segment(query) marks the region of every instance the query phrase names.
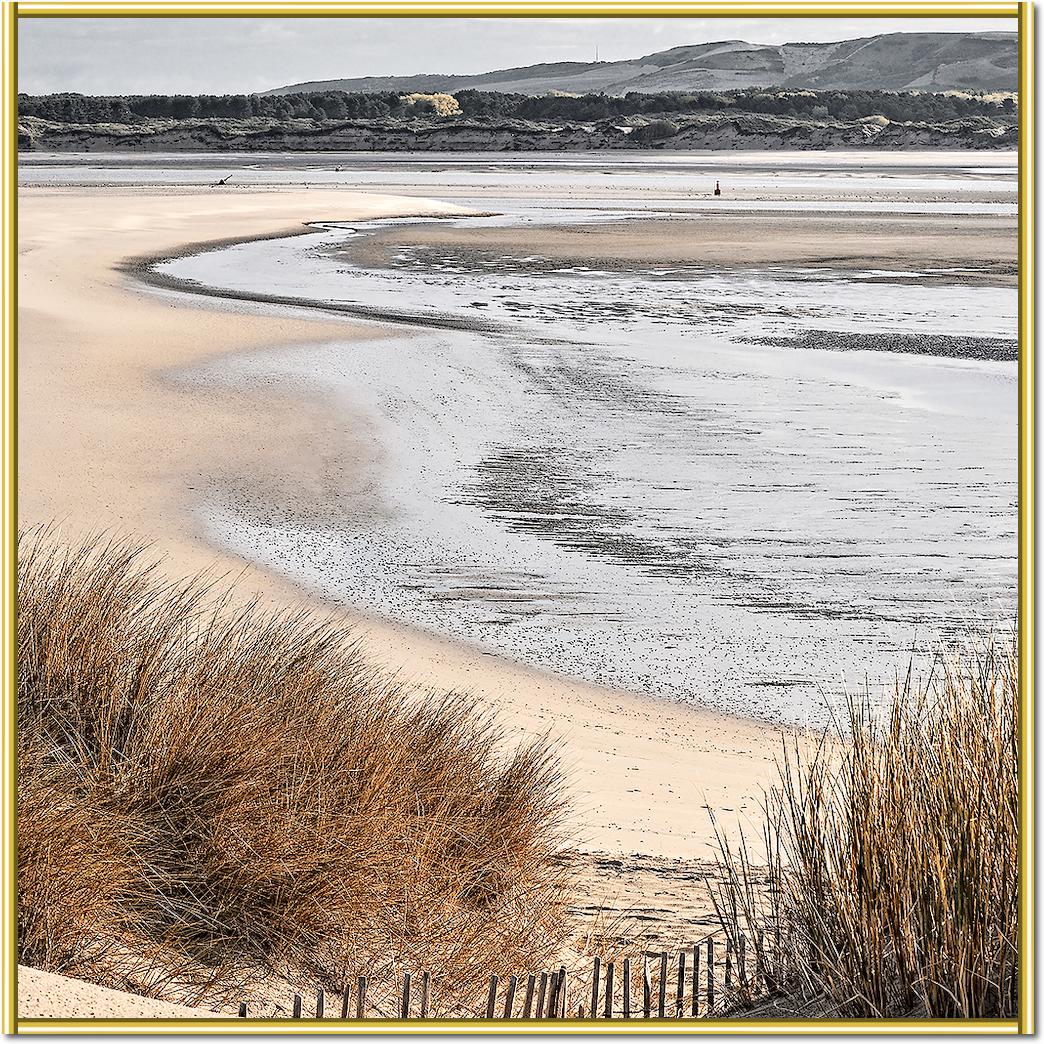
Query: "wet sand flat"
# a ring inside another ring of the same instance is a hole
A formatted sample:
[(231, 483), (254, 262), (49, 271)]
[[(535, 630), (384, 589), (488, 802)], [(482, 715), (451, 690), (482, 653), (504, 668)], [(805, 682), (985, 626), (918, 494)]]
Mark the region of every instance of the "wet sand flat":
[(1015, 218), (991, 215), (821, 214), (794, 212), (784, 214), (758, 213), (702, 214), (698, 216), (604, 222), (590, 225), (527, 227), (523, 236), (517, 227), (462, 228), (447, 224), (400, 227), (369, 238), (353, 251), (357, 262), (386, 265), (391, 252), (407, 246), (461, 251), (474, 258), (510, 253), (540, 254), (562, 265), (595, 263), (609, 270), (652, 265), (694, 264), (727, 270), (755, 266), (794, 266), (841, 271), (876, 270), (887, 273), (947, 269), (946, 281), (1011, 287), (1017, 280)]

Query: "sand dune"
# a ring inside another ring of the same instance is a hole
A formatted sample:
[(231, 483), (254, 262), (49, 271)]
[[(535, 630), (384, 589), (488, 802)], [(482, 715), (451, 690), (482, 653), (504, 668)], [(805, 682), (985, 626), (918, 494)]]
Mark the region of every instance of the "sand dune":
[(20, 1019), (90, 1019), (111, 1018), (126, 1019), (159, 1018), (181, 1019), (188, 1018), (224, 1017), (211, 1010), (184, 1006), (113, 990), (41, 970), (18, 966), (18, 1015)]

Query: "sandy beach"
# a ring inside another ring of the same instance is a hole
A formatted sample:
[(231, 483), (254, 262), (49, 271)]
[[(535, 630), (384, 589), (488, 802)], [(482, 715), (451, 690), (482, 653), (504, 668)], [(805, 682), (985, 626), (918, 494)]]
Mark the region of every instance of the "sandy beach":
[[(302, 497), (320, 496), (333, 475), (354, 475), (364, 482), (367, 468), (380, 466), (380, 452), (361, 429), (352, 459), (331, 459), (323, 440), (326, 405), (273, 391), (262, 398), (232, 392), (185, 390), (164, 379), (168, 371), (227, 353), (375, 334), (375, 329), (303, 313), (292, 315), (140, 290), (118, 267), (129, 258), (174, 252), (190, 243), (287, 232), (314, 220), (451, 212), (453, 206), (420, 200), (332, 191), (61, 190), (29, 189), (20, 197), (20, 507), (20, 524), (56, 523), (68, 539), (106, 529), (151, 543), (177, 576), (205, 570), (235, 575), (244, 596), (259, 593), (279, 603), (307, 601), (306, 594), (207, 545), (196, 532), (189, 506), (208, 461), (217, 458), (261, 483), (294, 484)], [(770, 780), (778, 740), (770, 726), (584, 685), (526, 669), (452, 642), (359, 618), (370, 656), (420, 686), (467, 690), (497, 706), (521, 734), (549, 731), (561, 741), (576, 800), (572, 831), (585, 849), (676, 858), (709, 857), (713, 838), (706, 806), (719, 810), (726, 822), (734, 813), (753, 812), (761, 785)]]

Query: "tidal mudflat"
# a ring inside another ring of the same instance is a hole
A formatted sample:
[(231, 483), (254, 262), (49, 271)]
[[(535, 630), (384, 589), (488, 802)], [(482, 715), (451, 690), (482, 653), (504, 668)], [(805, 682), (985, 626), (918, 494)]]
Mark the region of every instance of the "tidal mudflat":
[[(527, 664), (608, 685), (788, 722), (816, 722), (842, 690), (887, 683), (913, 650), (1012, 620), (1015, 595), (1016, 296), (1011, 265), (963, 255), (916, 266), (831, 264), (830, 236), (802, 261), (700, 263), (701, 224), (721, 215), (770, 221), (794, 236), (827, 213), (855, 219), (945, 221), (959, 233), (984, 220), (996, 223), (981, 239), (995, 249), (1015, 211), (1009, 170), (898, 165), (892, 176), (804, 158), (786, 176), (789, 199), (758, 198), (756, 169), (736, 201), (665, 190), (659, 168), (646, 192), (638, 168), (612, 196), (600, 174), (598, 206), (579, 206), (591, 168), (551, 167), (559, 196), (536, 195), (521, 175), (487, 174), (495, 196), (471, 193), (488, 168), (459, 164), (454, 199), (484, 216), (321, 225), (300, 235), (233, 245), (175, 258), (151, 270), (170, 287), (361, 315), (379, 326), (370, 340), (253, 352), (171, 375), (180, 382), (295, 388), (335, 404), (329, 447), (368, 433), (370, 467), (303, 500), (271, 496), (218, 466), (197, 511), (209, 538), (310, 586), (329, 599), (487, 648)], [(655, 238), (657, 221), (682, 250), (637, 262), (619, 247), (629, 233)], [(560, 247), (563, 228), (586, 240), (584, 251)]]

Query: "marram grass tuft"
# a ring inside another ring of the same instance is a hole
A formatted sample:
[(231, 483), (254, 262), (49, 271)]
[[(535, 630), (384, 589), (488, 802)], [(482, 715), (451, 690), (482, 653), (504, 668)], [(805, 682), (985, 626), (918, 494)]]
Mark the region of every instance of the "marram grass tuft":
[(19, 958), (23, 963), (139, 992), (210, 1001), (264, 976), (336, 987), (362, 972), (370, 975), (379, 1008), (379, 984), (402, 969), (435, 971), (443, 1003), (467, 1005), (493, 972), (545, 966), (566, 932), (561, 844), (562, 781), (554, 752), (542, 740), (511, 751), (494, 720), (463, 695), (414, 694), (366, 663), (347, 630), (302, 614), (269, 612), (216, 594), (203, 582), (170, 582), (139, 548), (114, 541), (64, 548), (39, 532), (20, 547), (18, 639), (19, 833)]

